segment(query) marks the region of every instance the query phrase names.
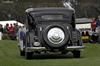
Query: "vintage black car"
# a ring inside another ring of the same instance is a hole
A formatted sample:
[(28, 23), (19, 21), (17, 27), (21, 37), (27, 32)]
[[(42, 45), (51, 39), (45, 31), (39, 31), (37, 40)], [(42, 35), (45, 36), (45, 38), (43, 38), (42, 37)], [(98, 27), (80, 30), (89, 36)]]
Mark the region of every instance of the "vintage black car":
[(25, 36), (23, 38), (23, 50), (20, 50), (21, 55), (25, 55), (26, 60), (27, 59), (31, 59), (33, 55), (37, 53), (40, 54), (44, 52), (44, 53), (49, 52), (50, 54), (50, 52), (54, 53), (58, 52), (62, 54), (65, 54), (69, 52), (70, 51), (72, 52), (74, 57), (77, 58), (81, 57), (80, 56), (80, 52), (82, 48), (83, 49), (84, 47), (82, 43), (81, 36), (80, 32), (76, 29), (75, 28), (75, 13), (74, 9), (70, 8), (58, 7), (57, 8), (53, 7), (48, 7), (50, 8), (30, 8), (26, 10), (26, 17), (27, 21), (26, 21), (25, 25), (27, 29), (25, 33)]

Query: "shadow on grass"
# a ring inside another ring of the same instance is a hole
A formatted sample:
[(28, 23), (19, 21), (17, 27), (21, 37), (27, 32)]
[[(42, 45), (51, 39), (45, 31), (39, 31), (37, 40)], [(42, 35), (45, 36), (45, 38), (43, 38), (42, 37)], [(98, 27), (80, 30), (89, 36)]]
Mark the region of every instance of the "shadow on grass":
[[(83, 58), (85, 57), (75, 58), (74, 58), (72, 54), (60, 55), (62, 54), (40, 54), (42, 55), (37, 54), (35, 56), (34, 54), (31, 60), (35, 60), (33, 59), (37, 60), (50, 59), (78, 59)], [(24, 58), (25, 58), (25, 57), (24, 56)]]

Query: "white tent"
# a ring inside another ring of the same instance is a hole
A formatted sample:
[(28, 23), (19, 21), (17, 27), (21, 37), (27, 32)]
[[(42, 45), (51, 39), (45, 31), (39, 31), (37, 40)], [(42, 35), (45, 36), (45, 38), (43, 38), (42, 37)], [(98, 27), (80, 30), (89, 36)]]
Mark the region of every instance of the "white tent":
[[(8, 22), (8, 24), (12, 24), (13, 26), (14, 23), (18, 23), (19, 26), (23, 26), (25, 25), (21, 23), (14, 20), (10, 20), (12, 21), (0, 21), (0, 24), (4, 27)], [(2, 40), (2, 33), (0, 31), (0, 40)]]
[(84, 24), (76, 24), (76, 28), (79, 29), (91, 29), (91, 23), (84, 23), (86, 24), (82, 23)]
[(7, 23), (10, 24), (18, 23), (19, 26), (23, 26), (25, 25), (21, 23), (14, 20), (9, 20), (11, 21), (0, 21), (0, 24), (4, 27)]
[(91, 25), (92, 19), (86, 18), (80, 18), (76, 19), (76, 28), (79, 29), (91, 29)]

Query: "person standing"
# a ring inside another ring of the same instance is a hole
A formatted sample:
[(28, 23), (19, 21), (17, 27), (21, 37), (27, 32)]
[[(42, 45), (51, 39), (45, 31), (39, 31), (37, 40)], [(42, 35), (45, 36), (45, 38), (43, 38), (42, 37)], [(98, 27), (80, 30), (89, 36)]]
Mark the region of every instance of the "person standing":
[(14, 23), (14, 30), (16, 39), (18, 39), (18, 32), (19, 28), (18, 23)]
[(96, 27), (96, 22), (97, 18), (93, 18), (91, 23), (92, 31), (96, 32), (95, 31)]
[(100, 33), (100, 16), (98, 16), (98, 19), (96, 21), (96, 32), (99, 33)]
[(12, 40), (15, 40), (15, 37), (14, 28), (12, 24), (10, 24), (9, 29), (9, 35)]
[(0, 40), (2, 40), (3, 32), (3, 28), (1, 24), (0, 25)]
[(97, 20), (96, 21), (96, 32), (98, 35), (98, 43), (100, 43), (100, 15), (99, 15)]
[(100, 27), (100, 15), (99, 15), (97, 20), (96, 21), (96, 27)]
[(19, 49), (23, 51), (24, 46), (24, 42), (23, 42), (25, 35), (25, 34), (24, 30), (25, 32), (24, 27), (20, 26), (19, 27), (18, 34), (18, 38), (19, 44), (18, 44), (21, 49)]
[(5, 34), (9, 34), (9, 24), (7, 23), (4, 27), (4, 32)]

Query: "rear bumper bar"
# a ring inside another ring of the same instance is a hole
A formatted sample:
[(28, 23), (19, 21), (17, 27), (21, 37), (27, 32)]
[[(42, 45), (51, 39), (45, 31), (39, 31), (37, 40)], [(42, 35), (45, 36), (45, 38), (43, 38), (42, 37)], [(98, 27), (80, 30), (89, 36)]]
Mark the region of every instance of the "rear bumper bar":
[[(44, 47), (27, 47), (26, 50), (29, 51), (38, 51), (45, 50), (49, 50)], [(68, 50), (80, 50), (84, 49), (84, 46), (69, 46), (64, 49)]]
[(69, 46), (65, 49), (68, 50), (79, 50), (84, 49), (84, 46)]

